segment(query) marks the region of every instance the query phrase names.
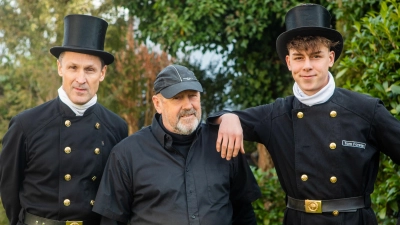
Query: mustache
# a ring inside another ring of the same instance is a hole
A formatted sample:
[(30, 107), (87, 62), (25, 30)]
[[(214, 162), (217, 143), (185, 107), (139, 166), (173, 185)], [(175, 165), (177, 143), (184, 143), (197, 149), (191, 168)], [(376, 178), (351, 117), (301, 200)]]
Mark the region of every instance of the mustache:
[(185, 110), (180, 112), (179, 116), (182, 117), (182, 116), (186, 116), (194, 114), (195, 115), (197, 114), (197, 110), (193, 109), (189, 109), (191, 110)]

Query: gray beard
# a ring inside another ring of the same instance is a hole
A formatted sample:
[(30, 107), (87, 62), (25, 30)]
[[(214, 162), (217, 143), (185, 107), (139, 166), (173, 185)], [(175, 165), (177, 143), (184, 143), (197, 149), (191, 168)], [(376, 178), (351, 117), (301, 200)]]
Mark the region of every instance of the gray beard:
[(183, 125), (179, 120), (175, 128), (176, 133), (179, 134), (184, 135), (188, 135), (194, 132), (199, 124), (199, 121), (197, 117), (196, 116), (196, 120), (195, 120), (190, 124), (193, 126)]

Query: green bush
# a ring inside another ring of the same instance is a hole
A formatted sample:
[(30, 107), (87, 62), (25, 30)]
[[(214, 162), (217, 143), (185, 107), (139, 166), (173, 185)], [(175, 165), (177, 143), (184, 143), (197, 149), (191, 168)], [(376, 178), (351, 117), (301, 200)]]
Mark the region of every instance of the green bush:
[(0, 225), (4, 225), (9, 224), (9, 222), (6, 216), (2, 203), (1, 198), (0, 199)]
[(253, 173), (261, 189), (262, 197), (254, 202), (253, 201), (253, 206), (257, 219), (257, 225), (281, 225), (283, 221), (284, 211), (286, 207), (285, 202), (285, 194), (281, 187), (276, 173), (275, 168), (273, 168), (264, 172), (253, 167), (252, 168)]
[[(379, 10), (371, 10), (359, 21), (349, 23), (353, 32), (350, 36), (351, 38), (345, 41), (344, 45), (345, 52), (344, 56), (337, 67), (337, 79), (345, 80), (345, 88), (368, 94), (372, 96), (380, 98), (391, 113), (398, 119), (400, 119), (400, 13), (400, 4), (394, 0), (384, 0), (380, 1)], [(400, 177), (399, 166), (394, 164), (387, 155), (381, 154), (380, 164), (380, 168), (375, 186), (375, 190), (372, 196), (372, 207), (377, 214), (379, 224), (385, 225), (396, 224), (396, 214), (399, 210), (397, 203), (400, 201)]]

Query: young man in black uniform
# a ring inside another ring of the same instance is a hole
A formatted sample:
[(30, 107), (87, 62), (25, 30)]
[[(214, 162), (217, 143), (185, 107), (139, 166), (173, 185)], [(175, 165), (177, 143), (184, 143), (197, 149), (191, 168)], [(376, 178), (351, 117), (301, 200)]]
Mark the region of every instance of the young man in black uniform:
[(64, 39), (63, 46), (50, 48), (50, 52), (57, 58), (58, 72), (62, 79), (62, 85), (58, 90), (58, 97), (34, 108), (25, 111), (12, 118), (8, 130), (3, 139), (3, 148), (0, 158), (0, 190), (2, 200), (10, 225), (66, 225), (98, 225), (100, 221), (100, 216), (92, 211), (95, 197), (107, 159), (113, 146), (128, 135), (127, 123), (118, 116), (101, 105), (97, 103), (97, 92), (99, 85), (104, 79), (108, 65), (114, 61), (114, 57), (110, 53), (103, 51), (105, 36), (108, 24), (102, 19), (85, 15), (67, 15), (64, 20)]
[(151, 125), (141, 130), (127, 138), (114, 147), (107, 164), (96, 199), (96, 203), (93, 210), (104, 216), (101, 225), (123, 224), (160, 225), (255, 225), (256, 221), (251, 202), (260, 197), (260, 190), (243, 154), (233, 160), (227, 161), (221, 158), (215, 148), (218, 126), (201, 123), (201, 111), (200, 94), (203, 90), (192, 71), (180, 65), (170, 65), (159, 73), (154, 84), (155, 94), (152, 99), (157, 112)]
[(286, 31), (277, 38), (276, 44), (278, 55), (292, 73), (295, 82), (293, 88), (294, 95), (278, 99), (273, 103), (222, 115), (216, 121), (214, 117), (209, 118), (210, 122), (220, 122), (220, 128), (217, 148), (222, 151), (222, 156), (235, 156), (241, 148), (241, 134), (242, 126), (245, 140), (255, 141), (264, 144), (271, 154), (281, 185), (287, 196), (287, 207), (284, 218), (284, 225), (306, 225), (313, 224), (336, 225), (377, 225), (377, 219), (371, 207), (370, 193), (372, 193), (378, 170), (380, 152), (386, 153), (395, 163), (400, 164), (400, 122), (391, 115), (380, 100), (369, 96), (335, 87), (334, 79), (329, 70), (342, 51), (343, 41), (341, 34), (330, 28), (330, 14), (324, 7), (314, 4), (303, 4), (289, 10), (286, 16)]

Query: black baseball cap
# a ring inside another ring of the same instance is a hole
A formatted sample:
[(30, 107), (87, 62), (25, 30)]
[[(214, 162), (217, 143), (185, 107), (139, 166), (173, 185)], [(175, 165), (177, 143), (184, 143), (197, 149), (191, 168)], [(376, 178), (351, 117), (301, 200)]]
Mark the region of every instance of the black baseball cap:
[(187, 90), (193, 90), (203, 92), (203, 89), (201, 85), (198, 81), (193, 72), (187, 68), (183, 66), (177, 65), (170, 65), (165, 68), (158, 74), (154, 83), (154, 89), (156, 94), (160, 93), (167, 99), (171, 98), (181, 92)]

